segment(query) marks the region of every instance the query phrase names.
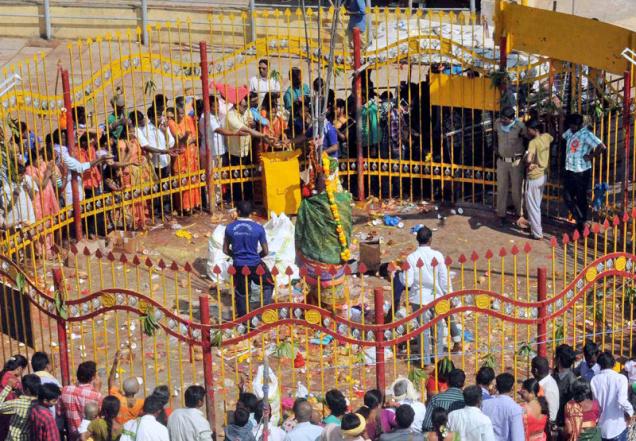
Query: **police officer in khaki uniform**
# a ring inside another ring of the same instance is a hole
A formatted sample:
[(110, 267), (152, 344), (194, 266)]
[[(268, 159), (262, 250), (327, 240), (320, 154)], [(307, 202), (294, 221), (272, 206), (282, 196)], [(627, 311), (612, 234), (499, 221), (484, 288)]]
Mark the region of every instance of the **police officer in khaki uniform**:
[(526, 126), (516, 118), (515, 111), (512, 107), (507, 107), (501, 110), (500, 116), (495, 122), (495, 128), (497, 135), (497, 196), (496, 213), (501, 225), (505, 225), (508, 194), (510, 190), (517, 217), (521, 217), (522, 184), (524, 173), (524, 165), (523, 158), (525, 151), (523, 140), (527, 135)]

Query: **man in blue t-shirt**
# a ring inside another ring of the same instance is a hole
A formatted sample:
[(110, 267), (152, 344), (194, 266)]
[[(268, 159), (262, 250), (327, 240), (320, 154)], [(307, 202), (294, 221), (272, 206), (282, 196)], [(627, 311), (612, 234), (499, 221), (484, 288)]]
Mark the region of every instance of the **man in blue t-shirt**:
[[(237, 318), (246, 314), (249, 294), (250, 281), (260, 286), (262, 283), (263, 301), (264, 305), (271, 303), (273, 288), (273, 279), (266, 264), (262, 261), (262, 257), (266, 256), (269, 252), (265, 231), (263, 227), (249, 218), (252, 211), (252, 205), (250, 201), (242, 200), (237, 203), (238, 219), (226, 226), (223, 249), (225, 254), (233, 258), (233, 265), (236, 270), (234, 280)], [(263, 270), (263, 274), (259, 276), (256, 269), (261, 266)], [(243, 268), (249, 269), (249, 275), (243, 275)], [(259, 243), (262, 251), (258, 252)]]

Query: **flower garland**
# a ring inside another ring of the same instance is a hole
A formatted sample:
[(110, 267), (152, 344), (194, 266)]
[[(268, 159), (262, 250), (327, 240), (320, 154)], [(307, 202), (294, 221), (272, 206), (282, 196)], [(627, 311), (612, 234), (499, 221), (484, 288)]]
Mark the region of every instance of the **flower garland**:
[(336, 224), (336, 229), (341, 247), (340, 257), (343, 262), (347, 262), (351, 257), (350, 251), (344, 231), (335, 198), (335, 191), (337, 187), (337, 174), (335, 177), (331, 172), (331, 160), (327, 154), (323, 152), (322, 157), (322, 164), (326, 182), (326, 191), (330, 205), (331, 212)]

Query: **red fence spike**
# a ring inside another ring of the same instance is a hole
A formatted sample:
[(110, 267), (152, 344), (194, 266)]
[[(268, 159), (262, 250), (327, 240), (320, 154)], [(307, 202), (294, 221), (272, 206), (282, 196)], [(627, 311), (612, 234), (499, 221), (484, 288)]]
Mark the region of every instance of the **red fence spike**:
[(600, 227), (599, 223), (594, 223), (592, 226), (592, 231), (594, 234), (598, 234), (600, 231)]
[(186, 272), (191, 272), (193, 268), (192, 269), (192, 265), (188, 262), (186, 262), (184, 266), (185, 267), (183, 267)]
[[(431, 262), (431, 265), (434, 269), (437, 265), (438, 266), (439, 263), (435, 257), (434, 257)], [(419, 264), (419, 261), (418, 262)]]
[(133, 259), (132, 263), (137, 266), (137, 264), (138, 266), (141, 262), (138, 256), (136, 254), (133, 258)]
[(424, 263), (422, 259), (420, 258), (419, 257), (416, 263), (416, 267), (418, 268), (422, 268), (424, 265)]
[(365, 262), (363, 262), (359, 264), (358, 268), (358, 272), (361, 274), (365, 274), (367, 272), (368, 268), (364, 263)]
[(70, 249), (71, 253), (75, 254), (75, 256), (78, 252), (78, 250), (76, 246), (74, 245), (76, 244), (71, 244)]
[(567, 245), (570, 241), (569, 235), (567, 233), (563, 233), (562, 239), (562, 243), (565, 245)]
[(277, 277), (280, 273), (277, 267), (275, 265), (270, 272), (271, 273), (273, 277)]
[(464, 254), (461, 254), (458, 259), (459, 263), (462, 264), (466, 263), (467, 261), (467, 259)]
[(603, 225), (604, 229), (608, 229), (610, 225), (610, 224), (607, 218), (606, 218), (603, 223)]
[(507, 252), (505, 248), (504, 247), (500, 247), (502, 248), (500, 249), (498, 255), (503, 258), (504, 257), (507, 255)]
[(302, 278), (306, 278), (308, 276), (308, 272), (307, 268), (303, 266), (303, 267), (300, 268), (299, 273), (301, 277)]
[(160, 259), (157, 265), (161, 270), (162, 268), (162, 270), (166, 268), (166, 265), (164, 261), (162, 260), (164, 259)]
[(216, 264), (213, 268), (212, 273), (218, 275), (222, 273), (221, 268), (217, 265)]
[(631, 216), (632, 218), (636, 219), (636, 207), (633, 207), (631, 212)]
[(128, 262), (127, 256), (123, 253), (120, 256), (119, 262), (123, 264), (127, 264)]
[(590, 235), (590, 230), (588, 226), (586, 225), (583, 232), (583, 237), (586, 238)]
[(230, 266), (227, 271), (228, 271), (228, 274), (234, 276), (237, 272), (235, 267), (234, 266)]
[(572, 240), (575, 242), (579, 240), (580, 236), (578, 230), (574, 230), (574, 232), (572, 234)]
[(288, 276), (292, 276), (294, 273), (293, 269), (289, 266), (285, 269), (285, 274)]
[(618, 216), (616, 214), (613, 219), (613, 226), (618, 226), (620, 224), (620, 220)]
[(476, 251), (474, 251), (472, 252), (470, 257), (473, 262), (476, 262), (479, 258), (479, 256)]
[(112, 252), (111, 250), (107, 255), (108, 256), (106, 256), (109, 261), (113, 262), (115, 261), (115, 257), (113, 253)]
[(345, 264), (343, 268), (343, 271), (345, 275), (349, 276), (353, 273), (352, 272), (351, 268), (349, 264)]
[(453, 261), (451, 260), (453, 259), (448, 256), (446, 256), (445, 261), (445, 265), (448, 266), (452, 265)]
[(513, 246), (511, 250), (511, 254), (514, 255), (520, 254), (519, 253), (520, 251), (516, 244), (514, 245)]
[(485, 258), (488, 260), (492, 258), (494, 256), (493, 252), (489, 249), (488, 249), (485, 254)]
[(409, 263), (407, 262), (409, 261), (404, 261), (401, 266), (401, 268), (403, 271), (407, 271), (411, 268)]
[(524, 246), (523, 251), (527, 254), (531, 252), (532, 248), (532, 247), (529, 242), (526, 242)]
[(255, 272), (257, 276), (261, 277), (266, 274), (266, 272), (262, 265), (259, 264), (257, 267)]
[(629, 216), (627, 212), (624, 212), (622, 218), (623, 223), (627, 223), (628, 222), (630, 217)]
[(144, 263), (147, 267), (152, 267), (154, 265), (152, 261), (149, 257), (147, 257)]
[(558, 245), (556, 237), (553, 236), (550, 241), (550, 244), (552, 248), (554, 248)]
[(179, 271), (179, 265), (174, 261), (173, 261), (170, 266), (170, 270), (175, 271), (175, 272)]
[(99, 249), (97, 249), (95, 253), (95, 257), (97, 257), (99, 259), (103, 258), (103, 254), (101, 250)]
[(251, 274), (250, 270), (247, 266), (243, 266), (241, 269), (241, 274), (244, 276), (249, 276)]

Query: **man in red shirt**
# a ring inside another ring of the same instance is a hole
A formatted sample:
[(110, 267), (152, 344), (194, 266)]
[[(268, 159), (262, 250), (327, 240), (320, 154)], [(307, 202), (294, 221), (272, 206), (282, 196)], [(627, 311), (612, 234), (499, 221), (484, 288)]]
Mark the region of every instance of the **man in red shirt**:
[(60, 434), (54, 417), (50, 409), (56, 405), (60, 396), (60, 389), (56, 384), (50, 383), (45, 383), (40, 388), (38, 392), (38, 400), (34, 402), (29, 414), (28, 424), (29, 428), (29, 441), (60, 441)]
[(92, 361), (88, 361), (80, 364), (77, 369), (77, 384), (64, 387), (60, 398), (62, 411), (64, 416), (68, 433), (68, 439), (71, 441), (79, 440), (80, 436), (78, 430), (83, 417), (86, 404), (91, 402), (96, 403), (99, 408), (103, 398), (100, 392), (101, 386), (101, 380), (97, 374), (96, 363)]

